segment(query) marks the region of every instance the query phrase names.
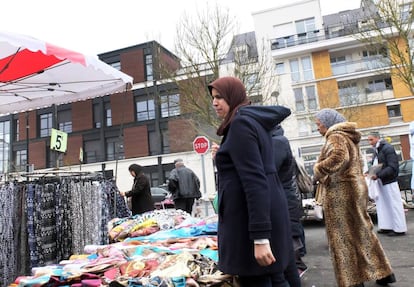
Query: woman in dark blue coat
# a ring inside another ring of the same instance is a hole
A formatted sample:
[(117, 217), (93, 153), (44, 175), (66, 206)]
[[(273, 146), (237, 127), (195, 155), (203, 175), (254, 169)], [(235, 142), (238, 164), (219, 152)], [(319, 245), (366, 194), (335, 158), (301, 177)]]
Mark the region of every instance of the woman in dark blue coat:
[(227, 274), (238, 275), (240, 286), (271, 287), (295, 287), (300, 286), (300, 281), (295, 265), (292, 243), (288, 210), (283, 188), (276, 174), (272, 145), (271, 130), (290, 114), (290, 110), (280, 106), (250, 106), (245, 89), (241, 81), (232, 77), (224, 77), (216, 80), (208, 86), (213, 99), (213, 106), (217, 114), (223, 121), (217, 131), (218, 136), (223, 136), (220, 146), (215, 154), (215, 158), (218, 174), (218, 237), (219, 257), (218, 266), (221, 271)]

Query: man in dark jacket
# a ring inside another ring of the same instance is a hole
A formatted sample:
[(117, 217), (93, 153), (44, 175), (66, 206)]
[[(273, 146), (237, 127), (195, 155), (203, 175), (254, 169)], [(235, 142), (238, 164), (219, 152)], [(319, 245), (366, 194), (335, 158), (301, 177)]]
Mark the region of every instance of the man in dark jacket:
[(401, 199), (401, 195), (397, 180), (399, 170), (398, 157), (393, 146), (383, 140), (381, 140), (378, 132), (371, 132), (368, 136), (368, 141), (375, 151), (375, 155), (371, 165), (382, 165), (375, 174), (371, 176), (372, 180), (381, 180), (380, 191), (376, 199), (376, 203), (378, 226), (378, 233), (385, 233), (391, 236), (405, 235), (407, 228), (403, 204)]
[(200, 183), (199, 179), (195, 173), (190, 169), (185, 166), (182, 159), (177, 159), (174, 161), (175, 167), (170, 173), (168, 181), (168, 190), (172, 193), (176, 210), (177, 208), (185, 211), (190, 214), (192, 213), (192, 210), (195, 199), (199, 199), (201, 196), (200, 187)]
[(304, 238), (304, 230), (301, 221), (301, 219), (303, 212), (301, 201), (299, 197), (296, 182), (296, 169), (295, 160), (293, 157), (289, 141), (284, 135), (284, 129), (279, 124), (272, 132), (272, 141), (274, 153), (274, 162), (287, 199), (292, 235), (292, 239), (295, 252), (296, 265), (300, 276), (307, 270), (306, 264), (301, 260), (300, 249), (304, 247), (305, 243), (302, 241)]

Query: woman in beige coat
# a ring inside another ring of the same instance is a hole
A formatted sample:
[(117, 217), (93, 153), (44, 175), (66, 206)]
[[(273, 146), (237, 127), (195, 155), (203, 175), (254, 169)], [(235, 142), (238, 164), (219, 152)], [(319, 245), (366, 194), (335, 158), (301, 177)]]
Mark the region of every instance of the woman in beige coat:
[(324, 136), (326, 140), (318, 160), (314, 167), (314, 179), (319, 183), (318, 187), (322, 195), (322, 201), (325, 219), (326, 231), (337, 283), (339, 287), (364, 286), (363, 282), (375, 280), (377, 284), (384, 286), (395, 281), (391, 266), (373, 229), (373, 224), (367, 211), (368, 194), (367, 187), (363, 174), (362, 166), (362, 160), (359, 147), (361, 136), (360, 132), (356, 130), (356, 123), (346, 122), (344, 117), (333, 109), (323, 109), (315, 115), (318, 131)]

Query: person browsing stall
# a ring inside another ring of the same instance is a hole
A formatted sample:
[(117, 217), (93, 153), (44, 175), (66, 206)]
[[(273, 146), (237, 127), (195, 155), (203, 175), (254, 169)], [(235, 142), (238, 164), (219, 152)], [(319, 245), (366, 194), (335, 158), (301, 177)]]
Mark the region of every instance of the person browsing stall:
[(220, 145), (214, 144), (213, 151), (217, 169), (218, 187), (218, 251), (219, 255), (218, 268), (226, 274), (237, 275), (241, 287), (301, 287), (299, 276), (296, 268), (291, 235), (290, 224), (286, 198), (274, 164), (271, 131), (280, 122), (290, 115), (290, 109), (280, 106), (250, 106), (243, 83), (239, 79), (232, 77), (223, 77), (214, 81), (208, 86), (212, 99), (213, 107), (217, 115), (222, 121), (217, 130), (217, 135), (222, 137)]

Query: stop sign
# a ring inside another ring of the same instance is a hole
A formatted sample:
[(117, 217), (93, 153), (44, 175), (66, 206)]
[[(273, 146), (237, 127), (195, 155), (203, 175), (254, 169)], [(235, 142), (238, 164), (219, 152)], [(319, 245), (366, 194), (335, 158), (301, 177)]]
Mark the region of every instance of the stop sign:
[(197, 136), (193, 142), (193, 148), (196, 153), (200, 154), (204, 154), (209, 150), (210, 144), (208, 139), (204, 136)]

